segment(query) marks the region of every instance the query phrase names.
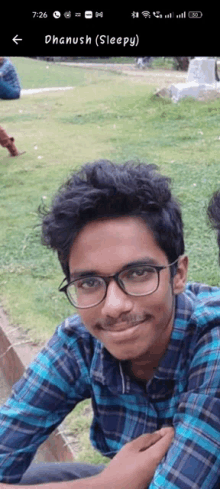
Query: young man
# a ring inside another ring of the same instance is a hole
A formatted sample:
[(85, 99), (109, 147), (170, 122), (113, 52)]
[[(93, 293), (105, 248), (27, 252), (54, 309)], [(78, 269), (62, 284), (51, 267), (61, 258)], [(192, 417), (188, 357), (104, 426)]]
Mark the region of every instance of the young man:
[[(36, 484), (46, 482), (45, 489), (54, 487), (53, 481), (62, 481), (76, 477), (59, 474), (59, 465), (50, 473), (51, 468), (45, 464), (44, 469), (31, 467), (25, 472), (37, 448), (79, 401), (91, 397), (94, 416), (90, 433), (92, 444), (104, 455), (112, 459), (107, 468), (87, 479), (81, 469), (77, 480), (58, 483), (58, 489), (76, 488), (151, 489), (213, 489), (219, 487), (220, 471), (220, 399), (220, 290), (203, 285), (186, 283), (188, 260), (184, 253), (183, 227), (180, 209), (170, 190), (169, 179), (160, 175), (152, 165), (127, 163), (123, 165), (115, 165), (105, 160), (83, 166), (62, 188), (53, 201), (51, 209), (43, 218), (43, 242), (57, 252), (65, 277), (66, 285), (60, 287), (78, 313), (59, 326), (54, 335), (14, 388), (13, 395), (0, 410), (0, 480), (4, 483)], [(88, 468), (87, 475), (95, 474)]]
[(21, 88), (20, 81), (18, 75), (14, 66), (9, 59), (4, 57), (0, 57), (0, 99), (16, 99), (20, 98), (20, 94)]

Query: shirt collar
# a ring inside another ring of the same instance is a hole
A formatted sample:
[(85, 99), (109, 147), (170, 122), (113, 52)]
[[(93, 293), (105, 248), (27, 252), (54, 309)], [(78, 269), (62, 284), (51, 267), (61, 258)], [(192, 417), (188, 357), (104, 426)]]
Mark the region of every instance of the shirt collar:
[(91, 366), (90, 373), (93, 379), (102, 384), (108, 386), (108, 389), (115, 395), (119, 394), (124, 393), (128, 390), (130, 390), (128, 386), (126, 387), (127, 380), (125, 375), (124, 375), (122, 366), (120, 361), (114, 358), (98, 340), (96, 343), (95, 352)]

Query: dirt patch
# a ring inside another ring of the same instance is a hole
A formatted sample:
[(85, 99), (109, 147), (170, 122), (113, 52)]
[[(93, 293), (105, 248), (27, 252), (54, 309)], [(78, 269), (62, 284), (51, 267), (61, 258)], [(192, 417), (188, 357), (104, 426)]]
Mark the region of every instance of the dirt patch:
[(76, 87), (50, 87), (48, 88), (29, 89), (22, 89), (21, 91), (21, 95), (27, 95), (32, 94), (45, 92), (58, 91), (62, 91), (71, 90), (75, 88)]
[(165, 88), (169, 88), (172, 84), (181, 83), (185, 83), (187, 78), (186, 74), (181, 74), (171, 71), (163, 71), (146, 69), (146, 70), (127, 71), (123, 71), (123, 75), (124, 74), (128, 75), (133, 81), (138, 81), (142, 83), (145, 83), (149, 85), (154, 85), (158, 89)]
[(208, 91), (204, 91), (198, 98), (199, 101), (203, 101), (214, 100), (218, 98), (220, 98), (220, 92), (218, 92), (214, 90), (206, 90)]
[(139, 69), (136, 65), (132, 64), (117, 64), (109, 63), (105, 64), (99, 63), (66, 63), (62, 63), (63, 64), (74, 67), (78, 67), (86, 69), (99, 70), (114, 72), (118, 72), (123, 74), (127, 76), (134, 81), (140, 81), (150, 85), (157, 85), (158, 88), (167, 87), (174, 83), (182, 83), (186, 82), (187, 76), (187, 72), (180, 72), (173, 70), (157, 69), (153, 68), (149, 68)]

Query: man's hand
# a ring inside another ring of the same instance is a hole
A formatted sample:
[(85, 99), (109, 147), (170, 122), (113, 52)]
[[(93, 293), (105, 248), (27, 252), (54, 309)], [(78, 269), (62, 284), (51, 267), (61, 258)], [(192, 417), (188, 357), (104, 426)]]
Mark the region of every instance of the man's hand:
[[(145, 434), (126, 444), (118, 453), (105, 469), (98, 475), (82, 479), (72, 481), (42, 484), (34, 486), (35, 488), (44, 489), (146, 489), (151, 481), (157, 466), (166, 453), (172, 441), (174, 434), (173, 428), (164, 428), (151, 434)], [(11, 485), (0, 483), (0, 489), (17, 489), (18, 485)], [(33, 489), (32, 485), (20, 485), (20, 489)]]
[(146, 489), (150, 482), (158, 465), (166, 453), (174, 437), (174, 429), (169, 426), (151, 434), (145, 434), (128, 443), (123, 447), (99, 476), (97, 477), (103, 480), (103, 487), (110, 489)]

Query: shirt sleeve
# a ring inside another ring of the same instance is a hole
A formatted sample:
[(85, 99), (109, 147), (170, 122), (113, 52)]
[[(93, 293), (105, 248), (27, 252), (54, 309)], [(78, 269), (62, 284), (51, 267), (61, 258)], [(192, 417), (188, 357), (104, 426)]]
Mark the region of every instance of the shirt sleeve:
[(175, 433), (174, 440), (165, 458), (157, 468), (149, 489), (212, 489), (219, 487), (220, 477), (220, 358), (220, 326), (206, 329), (206, 333), (198, 339), (190, 365), (187, 391), (181, 394), (177, 412), (174, 417), (173, 422)]
[(78, 402), (90, 397), (90, 391), (88, 369), (83, 358), (83, 352), (77, 341), (72, 341), (72, 348), (56, 333), (31, 364), (22, 377), (13, 387), (11, 396), (0, 409), (0, 482), (13, 484), (19, 482), (32, 460), (39, 446), (62, 421)]

